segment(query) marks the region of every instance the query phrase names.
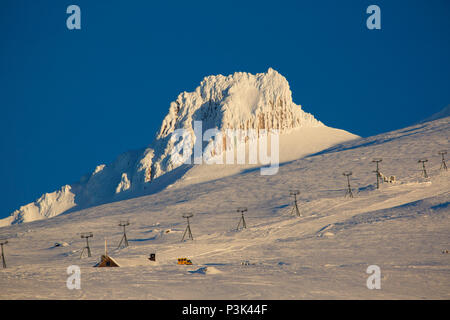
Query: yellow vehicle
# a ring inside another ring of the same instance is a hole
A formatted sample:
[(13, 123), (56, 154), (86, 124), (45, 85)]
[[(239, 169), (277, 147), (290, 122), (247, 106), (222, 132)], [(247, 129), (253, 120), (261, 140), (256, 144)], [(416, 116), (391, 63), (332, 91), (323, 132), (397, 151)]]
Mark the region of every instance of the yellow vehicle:
[(181, 265), (192, 265), (192, 264), (191, 260), (190, 260), (186, 258), (178, 258), (178, 264)]

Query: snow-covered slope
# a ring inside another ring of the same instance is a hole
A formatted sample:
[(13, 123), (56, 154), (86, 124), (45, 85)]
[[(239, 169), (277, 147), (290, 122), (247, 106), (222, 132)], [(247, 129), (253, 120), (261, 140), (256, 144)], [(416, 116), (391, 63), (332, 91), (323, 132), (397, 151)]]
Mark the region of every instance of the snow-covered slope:
[[(448, 172), (440, 170), (441, 160), (438, 150), (449, 150), (450, 116), (441, 119), (366, 138), (349, 141), (301, 158), (281, 164), (277, 174), (266, 176), (251, 168), (230, 176), (197, 183), (174, 179), (170, 188), (148, 195), (89, 208), (45, 220), (0, 228), (0, 237), (9, 237), (9, 243), (5, 247), (7, 268), (0, 272), (1, 299), (329, 299), (450, 299), (450, 253), (449, 231), (450, 227), (450, 181)], [(81, 290), (70, 290), (66, 288), (67, 266), (78, 265), (81, 269)], [(109, 254), (120, 264), (119, 268), (93, 268), (103, 253), (104, 238), (108, 238)], [(385, 176), (396, 175), (396, 183), (383, 183), (377, 191), (372, 158), (383, 158), (379, 168)], [(369, 275), (365, 272), (370, 265), (378, 265), (381, 271), (381, 289), (369, 290), (366, 285)], [(80, 259), (81, 250), (85, 244), (78, 232), (92, 231), (94, 236), (91, 240), (92, 257)], [(116, 249), (122, 235), (118, 222), (129, 218), (131, 223), (127, 229), (130, 248)], [(181, 215), (189, 212), (194, 213), (191, 223), (194, 241), (179, 242), (187, 225)], [(289, 189), (300, 189), (299, 207), (303, 217), (291, 216), (292, 200)], [(245, 216), (247, 229), (236, 230), (240, 216), (235, 210), (244, 205), (249, 209)], [(355, 198), (344, 198), (347, 182), (342, 171), (352, 170), (351, 184)], [(417, 160), (426, 157), (428, 178), (421, 177), (421, 167)], [(192, 259), (193, 266), (176, 265), (179, 257)], [(156, 262), (147, 259), (149, 253), (156, 253)], [(69, 244), (54, 248), (56, 242)], [(171, 172), (159, 178), (170, 179)], [(200, 166), (189, 171), (200, 173)], [(247, 259), (248, 265), (240, 264)]]
[[(64, 186), (59, 190), (45, 194), (34, 202), (21, 207), (9, 217), (0, 221), (0, 226), (33, 221), (53, 217), (62, 213), (147, 194), (158, 191), (179, 180), (190, 183), (215, 179), (246, 170), (256, 165), (186, 165), (174, 162), (171, 157), (176, 146), (171, 136), (176, 130), (183, 129), (192, 139), (191, 154), (197, 137), (194, 124), (201, 121), (201, 135), (209, 128), (225, 134), (227, 129), (252, 130), (258, 136), (265, 131), (276, 130), (280, 133), (280, 161), (284, 162), (293, 160), (303, 156), (358, 137), (345, 131), (327, 127), (292, 101), (292, 95), (287, 80), (272, 68), (265, 73), (253, 74), (239, 72), (225, 77), (221, 75), (205, 77), (194, 92), (182, 92), (175, 101), (170, 104), (169, 110), (154, 141), (145, 149), (123, 153), (111, 164), (97, 166), (93, 172), (81, 178), (78, 183)], [(206, 142), (204, 159), (222, 156), (233, 146), (226, 141), (218, 151), (213, 140)]]
[(440, 111), (421, 121), (421, 123), (435, 120), (443, 118), (448, 117), (450, 116), (450, 104), (449, 104)]

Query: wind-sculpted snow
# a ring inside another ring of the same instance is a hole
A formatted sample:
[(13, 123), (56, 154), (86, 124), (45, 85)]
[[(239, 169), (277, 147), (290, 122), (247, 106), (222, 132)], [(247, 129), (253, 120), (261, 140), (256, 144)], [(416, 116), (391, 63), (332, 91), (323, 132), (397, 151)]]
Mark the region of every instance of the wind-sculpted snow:
[[(223, 134), (229, 130), (241, 130), (238, 132), (250, 133), (242, 143), (248, 143), (248, 137), (259, 137), (269, 132), (279, 134), (285, 141), (292, 140), (284, 149), (276, 150), (277, 162), (295, 159), (299, 155), (319, 151), (336, 143), (346, 141), (358, 137), (342, 130), (338, 130), (327, 127), (292, 101), (292, 94), (287, 80), (275, 70), (270, 69), (265, 73), (253, 74), (238, 72), (228, 76), (219, 75), (205, 77), (193, 92), (183, 92), (170, 104), (169, 111), (154, 139), (145, 149), (123, 153), (111, 164), (97, 166), (93, 173), (82, 177), (79, 182), (44, 196), (35, 202), (19, 208), (9, 217), (0, 221), (0, 226), (43, 219), (66, 212), (145, 194), (163, 188), (164, 181), (174, 181), (173, 175), (168, 179), (158, 179), (184, 164), (173, 160), (174, 151), (178, 146), (172, 137), (175, 131), (183, 129), (183, 147), (189, 146), (191, 154), (197, 139), (204, 139), (203, 134), (207, 129), (215, 129)], [(226, 139), (223, 148), (217, 149), (214, 139), (201, 144), (204, 152), (203, 159), (220, 157), (233, 146)], [(201, 123), (200, 135), (194, 131), (194, 123)], [(219, 170), (223, 175), (236, 173), (236, 170)], [(298, 129), (317, 128), (315, 132), (300, 132)], [(203, 174), (204, 180), (208, 180), (208, 174)], [(185, 174), (186, 169), (176, 171)], [(162, 185), (155, 188), (154, 183)]]

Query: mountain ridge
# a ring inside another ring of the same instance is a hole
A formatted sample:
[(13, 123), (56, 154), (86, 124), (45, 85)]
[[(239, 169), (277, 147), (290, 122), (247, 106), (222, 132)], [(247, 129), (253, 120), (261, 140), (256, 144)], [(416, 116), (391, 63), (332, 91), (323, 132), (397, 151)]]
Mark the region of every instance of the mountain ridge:
[[(111, 164), (99, 164), (93, 172), (82, 177), (79, 182), (64, 186), (53, 192), (44, 194), (34, 202), (22, 206), (8, 217), (0, 221), (0, 226), (31, 221), (53, 217), (62, 213), (122, 199), (135, 195), (145, 194), (158, 187), (152, 185), (153, 181), (180, 167), (182, 163), (174, 164), (171, 158), (176, 147), (172, 137), (176, 130), (180, 130), (193, 137), (191, 154), (196, 140), (195, 123), (202, 122), (201, 135), (211, 128), (223, 134), (230, 129), (252, 132), (258, 137), (265, 133), (275, 131), (282, 137), (281, 145), (286, 145), (280, 153), (282, 157), (281, 161), (291, 160), (311, 152), (315, 152), (339, 142), (358, 137), (347, 132), (327, 127), (311, 114), (303, 111), (301, 106), (294, 104), (288, 80), (270, 67), (267, 72), (254, 75), (246, 72), (237, 72), (229, 76), (218, 75), (205, 77), (194, 91), (180, 93), (175, 101), (170, 103), (169, 110), (153, 140), (146, 148), (121, 153)], [(210, 158), (223, 156), (224, 152), (233, 147), (224, 139), (223, 149), (218, 149), (214, 141), (208, 141), (204, 149), (209, 151)], [(236, 173), (239, 169), (232, 166), (230, 170), (222, 170), (222, 175)], [(312, 146), (307, 140), (315, 141), (316, 146)], [(315, 132), (309, 132), (308, 128), (315, 128)], [(289, 149), (300, 149), (296, 153)], [(296, 143), (288, 140), (301, 141)], [(212, 176), (219, 177), (215, 172)], [(203, 155), (206, 161), (207, 155)]]

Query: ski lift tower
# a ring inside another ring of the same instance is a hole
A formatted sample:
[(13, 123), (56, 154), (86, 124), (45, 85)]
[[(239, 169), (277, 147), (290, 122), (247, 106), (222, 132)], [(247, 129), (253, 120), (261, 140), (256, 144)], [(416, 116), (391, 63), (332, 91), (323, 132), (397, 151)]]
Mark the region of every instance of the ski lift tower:
[(348, 172), (343, 172), (343, 175), (347, 177), (348, 187), (346, 193), (344, 197), (347, 197), (347, 195), (351, 198), (353, 198), (353, 195), (350, 183), (350, 177), (352, 174), (352, 172), (350, 171), (346, 171)]
[(126, 227), (130, 225), (129, 221), (127, 220), (125, 221), (120, 221), (119, 226), (123, 227), (123, 236), (118, 246), (118, 248), (120, 248), (122, 244), (122, 242), (124, 243), (124, 247), (128, 247), (129, 246), (126, 234)]
[(440, 170), (444, 170), (446, 171), (448, 170), (447, 167), (444, 156), (447, 154), (447, 151), (443, 150), (441, 151), (439, 151), (438, 154), (440, 154), (442, 158), (440, 169)]
[(7, 239), (1, 239), (0, 242), (1, 250), (1, 254), (3, 266), (3, 268), (6, 268), (6, 263), (4, 254), (4, 250), (3, 246), (7, 244), (8, 243)]
[(417, 161), (419, 162), (417, 163), (422, 163), (422, 173), (424, 178), (428, 178), (427, 171), (426, 173), (425, 163), (429, 161), (426, 159), (421, 159)]
[(379, 189), (379, 181), (383, 182), (383, 181), (381, 178), (380, 180), (381, 176), (379, 169), (379, 163), (382, 162), (382, 158), (375, 158), (371, 161), (375, 163), (376, 163), (376, 170), (372, 172), (376, 173), (377, 183), (377, 189)]
[(294, 202), (293, 207), (291, 211), (291, 215), (295, 212), (296, 216), (301, 217), (302, 215), (299, 210), (297, 200), (297, 195), (301, 193), (300, 192), (299, 190), (290, 190), (290, 195), (293, 196), (294, 196)]
[(186, 219), (187, 219), (187, 226), (182, 238), (181, 242), (183, 242), (185, 238), (186, 234), (187, 233), (188, 233), (188, 237), (192, 240), (194, 240), (191, 230), (190, 226), (190, 222), (189, 219), (194, 216), (193, 215), (192, 213), (187, 213), (189, 214), (183, 214), (182, 217)]
[(240, 229), (239, 228), (242, 220), (242, 227), (245, 228), (246, 228), (246, 224), (244, 216), (244, 213), (248, 211), (246, 207), (239, 207), (236, 211), (241, 213), (241, 217), (237, 226), (236, 231)]
[(89, 238), (93, 237), (93, 233), (91, 232), (84, 232), (86, 233), (81, 233), (81, 238), (85, 238), (86, 240), (86, 247), (84, 247), (80, 255), (80, 258), (82, 258), (84, 252), (86, 251), (87, 253), (87, 257), (91, 257), (91, 252), (89, 244)]

